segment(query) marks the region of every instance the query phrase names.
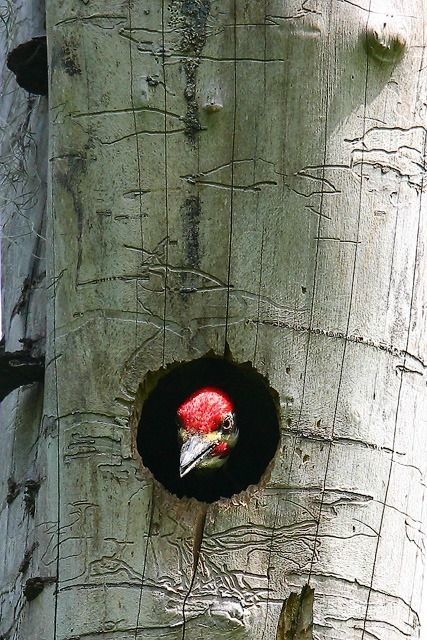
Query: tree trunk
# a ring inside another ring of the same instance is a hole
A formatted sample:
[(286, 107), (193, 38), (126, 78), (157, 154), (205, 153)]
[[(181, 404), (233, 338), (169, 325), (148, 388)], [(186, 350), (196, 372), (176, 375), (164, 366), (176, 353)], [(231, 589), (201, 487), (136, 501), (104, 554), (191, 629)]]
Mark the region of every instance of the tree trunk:
[[(46, 99), (30, 95), (17, 86), (14, 76), (6, 67), (6, 55), (21, 44), (44, 32), (45, 12), (41, 2), (1, 2), (0, 48), (2, 53), (0, 114), (1, 122), (1, 210), (2, 272), (2, 330), (6, 351), (15, 357), (9, 358), (0, 344), (0, 400), (22, 378), (21, 367), (13, 366), (19, 362), (42, 356), (45, 350), (46, 282), (45, 244), (46, 230), (46, 194), (48, 109)], [(23, 592), (28, 583), (28, 595), (37, 591), (32, 577), (56, 573), (46, 568), (44, 562), (47, 538), (43, 531), (48, 527), (45, 505), (36, 501), (39, 484), (46, 484), (46, 441), (44, 437), (43, 385), (39, 383), (18, 388), (4, 399), (0, 407), (0, 584), (0, 637), (6, 640), (10, 638), (50, 637), (53, 619), (51, 614), (53, 587), (49, 589), (49, 595), (30, 608)]]
[[(113, 639), (202, 638), (393, 640), (418, 637), (422, 574), (426, 433), (426, 209), (424, 201), (426, 130), (425, 2), (340, 1), (178, 0), (47, 0), (47, 25), (51, 80), (49, 100), (49, 184), (47, 238), (47, 345), (44, 399), (34, 387), (13, 392), (4, 403), (1, 437), (10, 462), (1, 473), (10, 481), (1, 516), (3, 555), (9, 557), (2, 581), (0, 633), (6, 638)], [(210, 355), (250, 365), (268, 381), (280, 407), (281, 441), (273, 463), (256, 487), (208, 505), (170, 494), (141, 462), (135, 439), (146, 397), (164, 369)], [(26, 214), (13, 192), (4, 229), (6, 350), (16, 350), (19, 338), (37, 335), (44, 300), (38, 298), (26, 323), (15, 307), (40, 230), (34, 221), (24, 237), (14, 238)], [(30, 99), (33, 132), (42, 128), (44, 98)], [(38, 200), (31, 203), (31, 220), (39, 219)], [(2, 150), (19, 147), (12, 134)], [(28, 104), (21, 89), (12, 100)], [(16, 193), (29, 193), (24, 181)]]

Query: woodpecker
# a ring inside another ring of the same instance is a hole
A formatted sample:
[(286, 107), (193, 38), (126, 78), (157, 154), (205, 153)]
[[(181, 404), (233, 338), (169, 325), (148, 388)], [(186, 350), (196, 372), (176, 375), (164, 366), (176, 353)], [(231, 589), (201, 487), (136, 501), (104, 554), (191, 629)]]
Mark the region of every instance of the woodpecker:
[(238, 441), (238, 428), (236, 420), (234, 403), (228, 394), (220, 388), (205, 386), (193, 393), (177, 408), (178, 437), (180, 444), (180, 465), (179, 470), (181, 479), (190, 472), (199, 470), (203, 472), (220, 468), (226, 463), (232, 450)]

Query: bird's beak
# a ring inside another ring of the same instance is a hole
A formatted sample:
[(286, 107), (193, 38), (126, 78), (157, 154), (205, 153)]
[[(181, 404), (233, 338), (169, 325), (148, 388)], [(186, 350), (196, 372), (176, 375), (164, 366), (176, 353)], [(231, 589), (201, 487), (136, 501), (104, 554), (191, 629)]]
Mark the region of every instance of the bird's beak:
[(210, 441), (200, 435), (196, 434), (192, 436), (182, 445), (180, 455), (180, 477), (182, 478), (201, 462), (216, 445), (216, 441)]

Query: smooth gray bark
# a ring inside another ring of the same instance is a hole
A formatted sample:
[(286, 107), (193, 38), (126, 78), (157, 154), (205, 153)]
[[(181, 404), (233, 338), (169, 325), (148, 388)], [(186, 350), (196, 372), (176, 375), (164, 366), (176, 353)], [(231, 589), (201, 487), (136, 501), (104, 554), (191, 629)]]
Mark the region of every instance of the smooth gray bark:
[[(13, 637), (98, 638), (275, 638), (289, 629), (292, 603), (307, 581), (314, 590), (313, 637), (319, 639), (418, 638), (422, 574), (426, 435), (426, 230), (425, 179), (426, 115), (425, 2), (229, 0), (48, 1), (47, 11), (52, 83), (49, 101), (48, 338), (43, 418), (35, 419), (36, 389), (12, 393), (2, 408), (6, 427), (0, 430), (13, 459), (24, 461), (14, 474), (21, 483), (36, 450), (35, 474), (41, 481), (34, 515), (21, 524), (25, 500), (2, 501), (1, 530), (20, 532), (12, 544), (2, 535), (3, 555), (10, 558), (3, 580), (1, 632)], [(133, 441), (141, 407), (141, 384), (148, 371), (228, 349), (236, 362), (251, 361), (279, 394), (282, 420), (281, 445), (269, 478), (243, 496), (209, 505), (196, 573), (194, 559), (204, 506), (169, 495), (142, 466)], [(43, 592), (28, 605), (21, 593), (20, 557), (37, 543), (27, 574), (47, 577)], [(303, 604), (296, 637), (310, 638), (309, 597)], [(12, 301), (4, 312), (7, 340), (19, 339), (21, 332), (9, 333)], [(19, 427), (37, 431), (37, 440), (26, 455), (22, 443), (34, 443)], [(7, 246), (5, 261), (18, 264)]]

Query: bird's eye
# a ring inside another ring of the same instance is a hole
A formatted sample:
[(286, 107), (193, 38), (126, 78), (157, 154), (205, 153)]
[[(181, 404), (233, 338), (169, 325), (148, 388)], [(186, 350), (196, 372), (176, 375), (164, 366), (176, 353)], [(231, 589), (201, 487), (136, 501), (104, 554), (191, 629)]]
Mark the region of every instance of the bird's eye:
[(233, 416), (230, 414), (225, 417), (222, 423), (222, 430), (225, 431), (230, 431), (233, 427), (234, 423)]

